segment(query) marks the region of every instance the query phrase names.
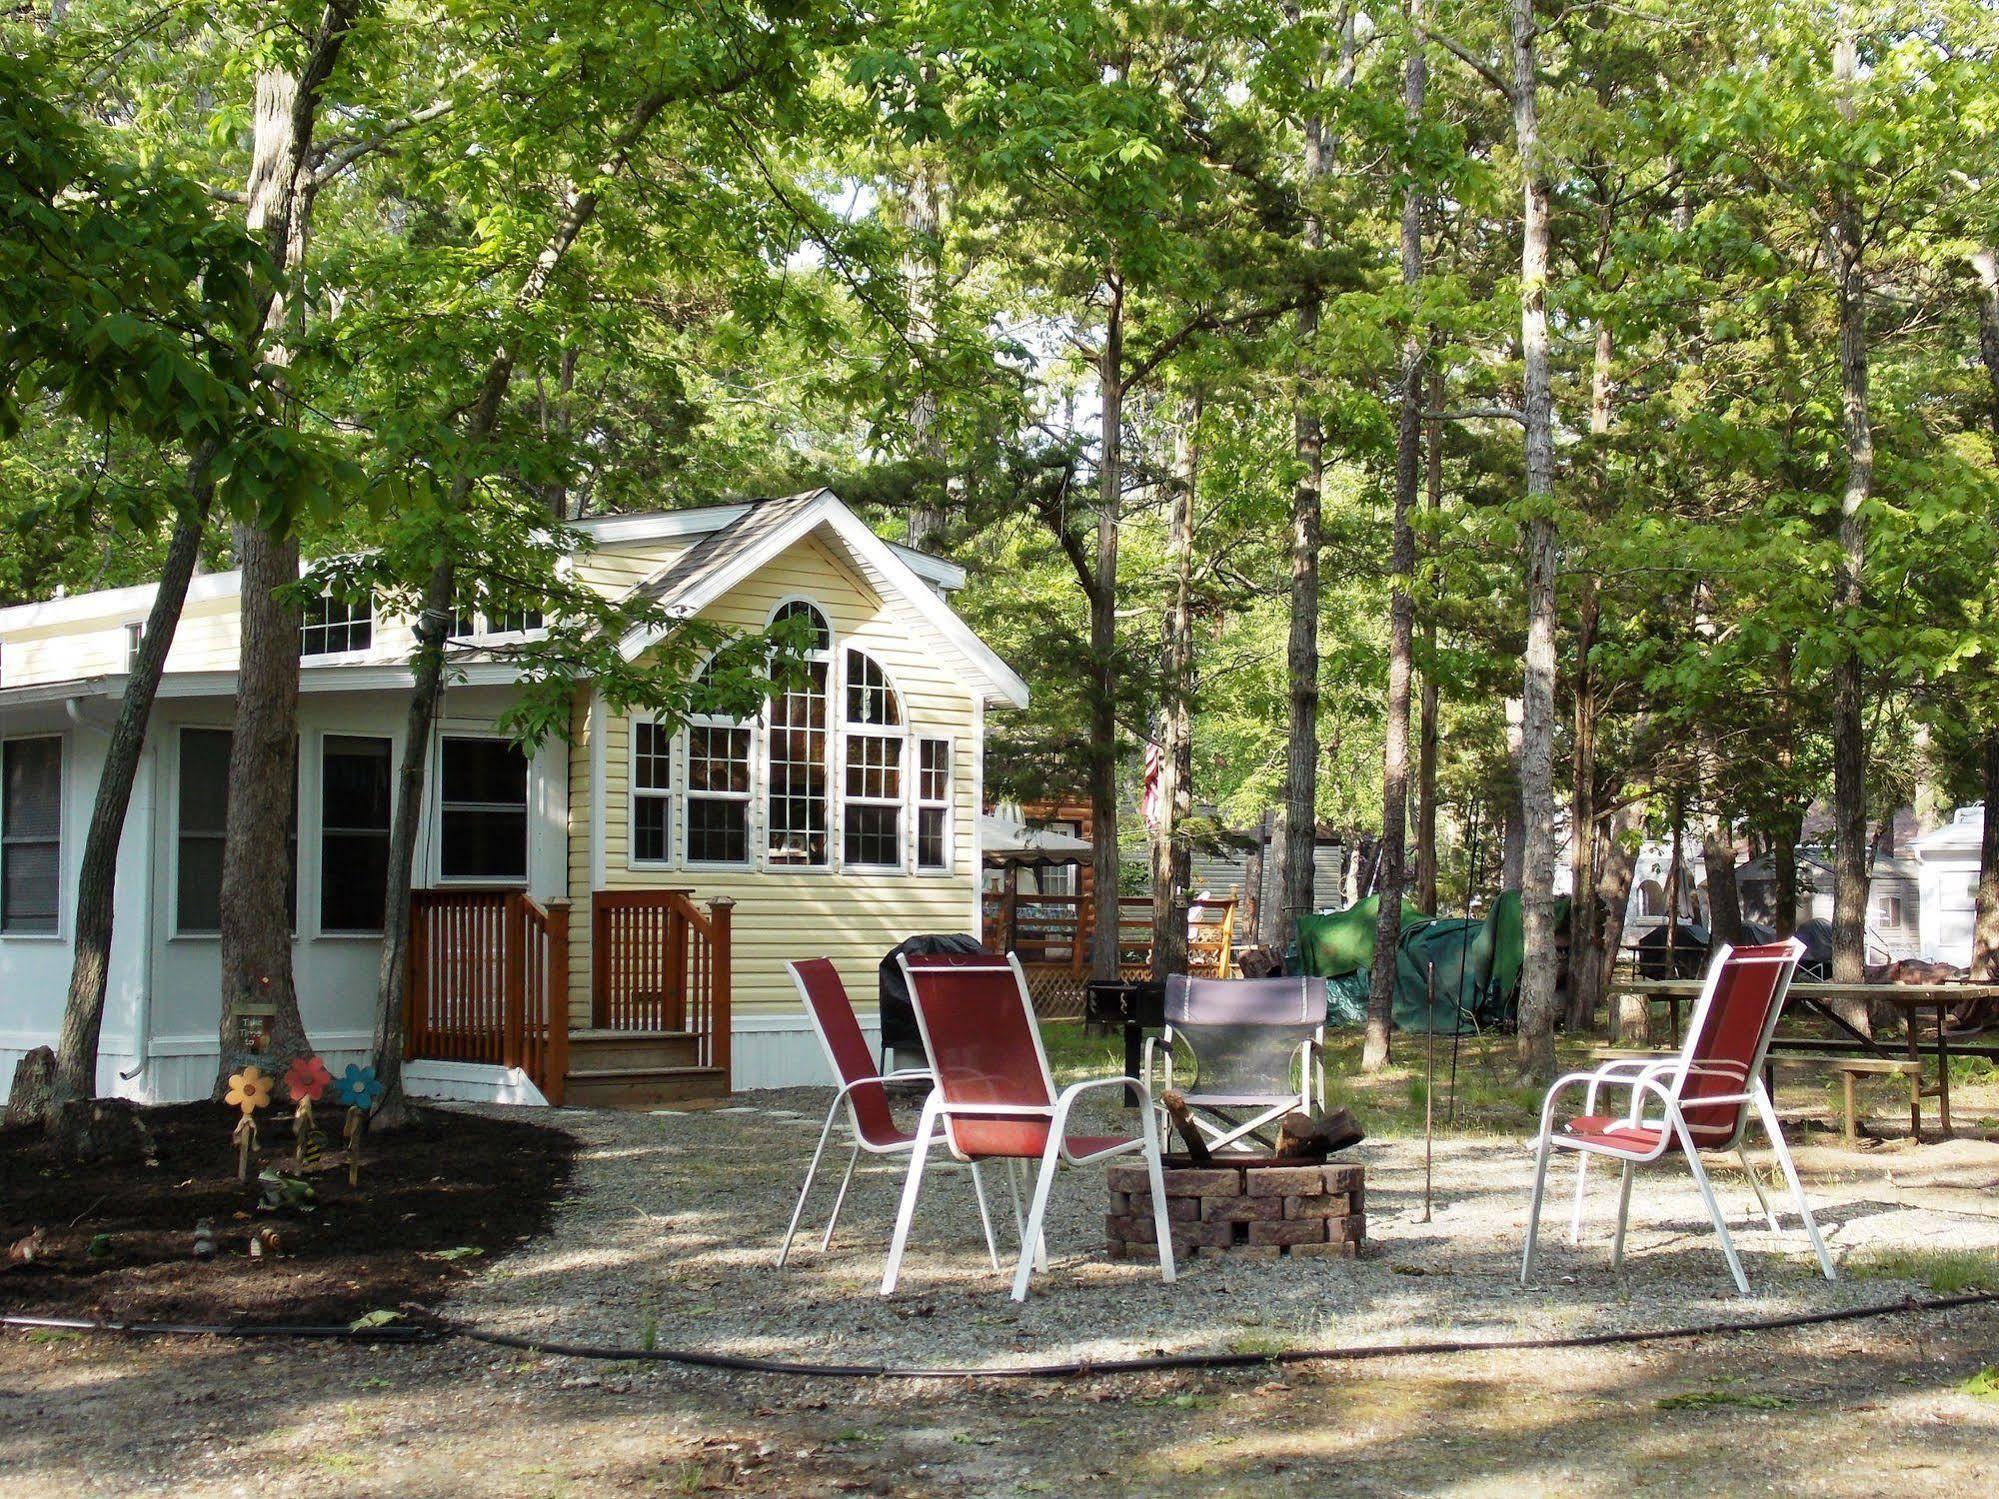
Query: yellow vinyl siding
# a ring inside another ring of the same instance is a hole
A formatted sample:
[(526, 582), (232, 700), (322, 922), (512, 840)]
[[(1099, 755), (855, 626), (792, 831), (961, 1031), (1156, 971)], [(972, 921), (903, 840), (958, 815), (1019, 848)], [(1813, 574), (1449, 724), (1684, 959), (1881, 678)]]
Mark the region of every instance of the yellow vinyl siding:
[[(742, 630), (761, 629), (775, 605), (787, 597), (809, 598), (828, 616), (837, 653), (851, 644), (877, 658), (895, 683), (912, 738), (904, 763), (905, 791), (914, 775), (915, 737), (946, 737), (952, 742), (952, 869), (949, 873), (628, 867), (630, 717), (605, 714), (605, 885), (609, 888), (688, 887), (702, 904), (724, 894), (734, 899), (734, 993), (737, 1012), (793, 1012), (798, 1002), (783, 963), (790, 958), (829, 956), (837, 962), (854, 1001), (865, 1006), (875, 1000), (877, 964), (890, 947), (915, 932), (965, 932), (971, 923), (977, 872), (973, 865), (976, 818), (978, 691), (944, 642), (913, 613), (890, 608), (829, 548), (812, 538), (800, 541), (700, 615)], [(592, 764), (587, 701), (579, 705), (579, 732), (572, 754), (571, 890), (576, 912), (572, 948), (572, 1013), (578, 1026), (587, 1023), (589, 1004), (588, 912), (590, 884), (588, 767)], [(760, 734), (751, 839), (753, 853), (760, 851), (763, 816), (762, 738)], [(904, 846), (910, 843), (912, 812), (904, 810)], [(841, 779), (836, 772), (829, 787), (837, 803)], [(838, 806), (831, 807), (837, 856)], [(845, 706), (836, 699), (830, 706), (836, 719)]]
[(653, 541), (641, 543), (601, 545), (593, 550), (575, 553), (574, 572), (576, 580), (611, 598), (618, 598), (668, 564), (686, 548), (687, 543), (676, 541)]

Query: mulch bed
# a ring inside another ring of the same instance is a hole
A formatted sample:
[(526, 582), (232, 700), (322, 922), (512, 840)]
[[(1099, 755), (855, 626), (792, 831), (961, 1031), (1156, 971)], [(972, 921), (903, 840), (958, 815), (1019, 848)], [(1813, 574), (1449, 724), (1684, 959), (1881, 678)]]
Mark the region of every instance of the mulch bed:
[[(236, 1180), (236, 1151), (228, 1136), (235, 1112), (213, 1103), (148, 1108), (140, 1113), (155, 1144), (156, 1164), (65, 1166), (32, 1127), (0, 1129), (0, 1309), (13, 1313), (190, 1322), (341, 1324), (372, 1311), (429, 1306), (495, 1256), (546, 1229), (569, 1177), (576, 1142), (560, 1129), (479, 1115), (425, 1109), (406, 1129), (367, 1139), (358, 1187), (349, 1187), (341, 1156), (310, 1176), (317, 1202), (311, 1211), (264, 1208), (256, 1177), (263, 1164), (290, 1163), (291, 1132), (286, 1115), (259, 1120), (264, 1142), (245, 1186)], [(218, 1253), (204, 1262), (193, 1254), (195, 1224), (211, 1219)], [(251, 1239), (263, 1228), (275, 1231), (279, 1252), (252, 1258)], [(39, 1229), (32, 1259), (23, 1262), (8, 1250)], [(339, 1146), (340, 1114), (329, 1110), (330, 1145)]]

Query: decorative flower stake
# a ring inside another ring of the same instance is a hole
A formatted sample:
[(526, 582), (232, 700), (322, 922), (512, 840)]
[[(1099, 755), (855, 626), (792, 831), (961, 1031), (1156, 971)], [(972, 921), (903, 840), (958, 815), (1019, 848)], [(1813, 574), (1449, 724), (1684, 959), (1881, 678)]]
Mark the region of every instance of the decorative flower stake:
[(332, 1075), (321, 1058), (315, 1055), (294, 1060), (285, 1075), (285, 1086), (293, 1100), (300, 1103), (317, 1102), (333, 1084)]
[(373, 1067), (365, 1064), (349, 1064), (334, 1086), (338, 1100), (350, 1108), (368, 1110), (386, 1091), (385, 1085), (379, 1080)]
[(247, 1118), (256, 1110), (269, 1106), (274, 1080), (254, 1065), (248, 1065), (240, 1072), (231, 1075), (229, 1088), (224, 1101), (240, 1108)]

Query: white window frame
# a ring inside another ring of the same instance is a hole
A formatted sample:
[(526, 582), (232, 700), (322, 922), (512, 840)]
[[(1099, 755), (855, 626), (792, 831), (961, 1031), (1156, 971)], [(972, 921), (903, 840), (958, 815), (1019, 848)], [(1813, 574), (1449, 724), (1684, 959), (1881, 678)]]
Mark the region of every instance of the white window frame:
[[(70, 878), (67, 858), (69, 833), (68, 802), (71, 768), (69, 735), (61, 730), (42, 733), (23, 733), (0, 736), (0, 772), (4, 771), (5, 746), (18, 741), (56, 740), (58, 747), (57, 821), (56, 838), (56, 906), (54, 927), (48, 931), (8, 931), (0, 928), (0, 940), (28, 942), (66, 942), (70, 935)], [(0, 773), (0, 827), (4, 827), (5, 776)], [(0, 843), (0, 875), (4, 875), (5, 846)]]
[(469, 632), (461, 633), (458, 629), (459, 616), (455, 615), (450, 640), (462, 644), (478, 644), (519, 642), (545, 638), (547, 634), (546, 617), (544, 611), (521, 611), (541, 616), (541, 623), (518, 630), (496, 629), (492, 617), (483, 609), (468, 612), (472, 627)]
[[(956, 874), (955, 823), (956, 769), (955, 760), (956, 744), (954, 738), (948, 735), (912, 732), (915, 762), (911, 785), (911, 868), (916, 874), (933, 877), (950, 877)], [(942, 800), (923, 797), (923, 748), (930, 743), (943, 746), (945, 761), (945, 785)], [(924, 811), (942, 811), (942, 861), (941, 865), (924, 865), (921, 855), (921, 818)]]
[[(336, 664), (360, 661), (370, 659), (376, 645), (381, 620), (376, 607), (376, 601), (372, 595), (366, 601), (367, 617), (369, 629), (369, 642), (366, 646), (314, 652), (305, 649), (306, 629), (315, 627), (306, 620), (302, 610), (300, 632), (300, 661), (318, 664)], [(315, 604), (339, 603), (350, 609), (357, 607), (352, 601), (335, 599), (330, 593), (321, 595)], [(344, 625), (349, 629), (360, 621), (350, 618)], [(308, 610), (316, 605), (307, 604)]]
[(137, 670), (139, 654), (142, 648), (145, 632), (145, 621), (129, 621), (122, 627), (125, 645), (124, 660), (124, 668), (127, 675)]
[(774, 861), (768, 842), (770, 829), (771, 752), (776, 740), (771, 721), (772, 701), (768, 698), (758, 720), (761, 732), (753, 737), (753, 775), (758, 781), (753, 809), (755, 841), (751, 866), (763, 871), (822, 877), (834, 875), (840, 868), (842, 831), (839, 825), (840, 786), (840, 725), (845, 709), (839, 661), (841, 642), (828, 609), (817, 598), (793, 593), (775, 600), (765, 618), (766, 629), (789, 604), (807, 604), (826, 625), (827, 646), (807, 654), (805, 660), (825, 663), (827, 704), (823, 769), (825, 773), (827, 855), (823, 862), (815, 864)]
[[(740, 871), (758, 868), (763, 821), (759, 813), (763, 789), (758, 783), (763, 716), (762, 712), (744, 720), (711, 714), (691, 715), (675, 739), (677, 757), (675, 765), (680, 867), (697, 871)], [(698, 728), (748, 732), (747, 764), (748, 786), (743, 793), (703, 791), (697, 793), (692, 785), (691, 731)], [(745, 857), (739, 861), (696, 859), (691, 852), (691, 805), (694, 800), (736, 802), (745, 806)]]
[[(627, 868), (635, 870), (672, 868), (676, 862), (676, 840), (681, 828), (674, 804), (678, 788), (683, 784), (681, 749), (677, 735), (666, 742), (667, 784), (662, 788), (641, 788), (639, 782), (639, 727), (645, 725), (657, 730), (658, 720), (655, 714), (632, 714), (627, 721), (627, 783), (626, 858)], [(660, 859), (641, 858), (637, 850), (637, 812), (640, 799), (659, 800), (666, 806), (665, 850)]]
[(444, 812), (443, 783), (444, 746), (447, 740), (489, 740), (511, 745), (510, 737), (489, 726), (439, 726), (433, 738), (433, 763), (436, 773), (430, 777), (428, 798), (432, 829), (431, 867), (436, 888), (532, 888), (535, 810), (535, 756), (523, 753), (527, 770), (522, 802), (523, 818), (523, 872), (517, 882), (511, 878), (486, 875), (468, 876), (447, 876), (443, 871)]
[[(839, 814), (834, 819), (835, 847), (840, 869), (859, 872), (902, 874), (909, 872), (913, 862), (911, 800), (911, 736), (907, 697), (893, 674), (879, 656), (861, 646), (849, 643), (838, 646), (837, 739), (835, 747), (835, 781)], [(890, 807), (897, 815), (896, 857), (893, 863), (865, 862), (847, 859), (845, 844), (848, 807)], [(899, 783), (896, 795), (885, 797), (850, 794), (847, 788), (848, 751), (854, 741), (873, 739), (899, 745), (897, 760)], [(898, 724), (891, 726), (852, 722), (848, 719), (849, 699), (848, 661), (850, 652), (875, 666), (895, 706)]]

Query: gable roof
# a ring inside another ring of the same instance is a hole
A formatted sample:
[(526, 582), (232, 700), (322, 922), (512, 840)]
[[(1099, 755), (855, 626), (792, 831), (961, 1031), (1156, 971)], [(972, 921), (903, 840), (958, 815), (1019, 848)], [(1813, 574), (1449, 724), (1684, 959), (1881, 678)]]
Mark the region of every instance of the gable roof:
[[(986, 701), (1025, 707), (1030, 696), (1025, 682), (961, 620), (894, 547), (874, 534), (830, 489), (752, 503), (722, 528), (705, 536), (634, 589), (685, 618), (694, 615), (806, 537), (822, 531), (835, 540), (881, 598), (905, 603), (964, 658), (986, 687)], [(639, 629), (621, 643), (628, 659), (658, 643), (659, 632)]]

